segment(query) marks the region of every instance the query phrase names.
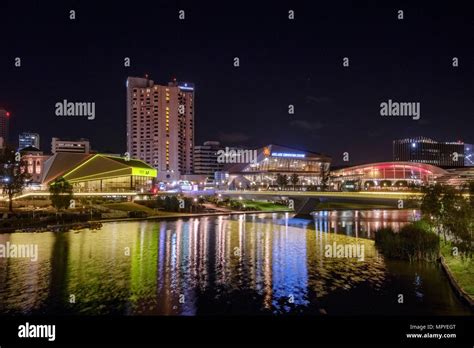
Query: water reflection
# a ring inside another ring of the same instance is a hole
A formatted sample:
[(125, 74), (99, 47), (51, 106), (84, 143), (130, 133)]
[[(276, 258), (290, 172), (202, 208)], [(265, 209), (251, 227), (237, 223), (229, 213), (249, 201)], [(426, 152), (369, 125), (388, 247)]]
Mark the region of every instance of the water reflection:
[[(227, 314), (270, 314), (297, 313), (362, 314), (384, 309), (390, 314), (463, 314), (467, 311), (455, 298), (443, 275), (436, 266), (420, 266), (403, 263), (401, 267), (395, 266), (378, 255), (372, 240), (364, 238), (364, 231), (373, 231), (361, 227), (379, 223), (403, 223), (403, 216), (389, 218), (383, 211), (320, 215), (314, 221), (293, 219), (283, 214), (262, 214), (233, 217), (208, 217), (174, 221), (109, 223), (98, 231), (83, 230), (77, 233), (0, 234), (0, 243), (39, 243), (39, 259), (35, 263), (21, 259), (0, 259), (0, 313), (51, 313), (145, 315), (149, 314), (172, 315)], [(328, 257), (326, 250), (327, 245), (364, 245), (364, 262), (353, 258)], [(403, 308), (392, 305), (397, 291), (405, 291), (408, 305)], [(329, 226), (343, 226), (347, 226), (337, 230)], [(437, 304), (434, 310), (430, 305), (434, 300)]]
[(347, 210), (321, 211), (315, 212), (313, 216), (316, 230), (344, 234), (350, 236), (373, 239), (375, 231), (381, 228), (390, 227), (397, 231), (404, 225), (411, 221), (419, 220), (421, 213), (417, 210), (401, 210), (393, 209), (391, 210)]

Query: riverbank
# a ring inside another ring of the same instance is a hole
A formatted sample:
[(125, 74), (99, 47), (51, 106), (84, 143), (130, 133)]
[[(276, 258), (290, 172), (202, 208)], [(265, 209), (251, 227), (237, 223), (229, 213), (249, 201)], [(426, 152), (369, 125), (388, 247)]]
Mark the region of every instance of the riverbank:
[(451, 285), (459, 297), (474, 310), (474, 260), (471, 258), (467, 259), (463, 259), (459, 256), (454, 256), (450, 244), (443, 243), (441, 249), (440, 263), (443, 269), (446, 274)]
[(227, 216), (240, 215), (268, 213), (293, 213), (293, 210), (286, 210), (264, 211), (255, 210), (253, 211), (226, 211), (195, 213), (175, 213), (167, 212), (163, 214), (144, 217), (119, 217), (115, 218), (93, 219), (85, 222), (67, 223), (44, 226), (33, 226), (31, 227), (25, 226), (20, 229), (10, 228), (6, 228), (0, 229), (0, 234), (5, 233), (28, 233), (35, 232), (34, 229), (38, 232), (64, 232), (72, 230), (77, 230), (79, 225), (84, 227), (82, 228), (89, 228), (89, 225), (95, 229), (96, 224), (102, 223), (136, 221), (144, 221), (151, 220), (155, 221), (166, 220), (172, 220), (182, 218), (195, 218), (215, 216)]

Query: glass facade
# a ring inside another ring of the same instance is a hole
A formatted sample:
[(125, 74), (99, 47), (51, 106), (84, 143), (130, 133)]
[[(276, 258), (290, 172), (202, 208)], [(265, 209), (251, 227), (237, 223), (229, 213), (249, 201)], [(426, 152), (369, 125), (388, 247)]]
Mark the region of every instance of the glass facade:
[(339, 172), (337, 176), (343, 176), (360, 177), (366, 179), (374, 179), (385, 180), (402, 179), (417, 180), (428, 181), (433, 174), (431, 171), (417, 167), (411, 166), (395, 165), (393, 166), (374, 166), (359, 168), (351, 170), (343, 170)]
[(322, 162), (314, 160), (307, 159), (279, 158), (270, 157), (264, 159), (264, 160), (254, 164), (250, 164), (247, 168), (244, 169), (244, 172), (270, 172), (268, 171), (280, 172), (284, 171), (293, 173), (294, 172), (320, 173), (321, 169), (321, 164)]
[(152, 186), (152, 178), (145, 176), (128, 175), (126, 176), (121, 176), (97, 180), (93, 180), (73, 182), (74, 190), (76, 192), (118, 192), (137, 191), (141, 191), (145, 192), (151, 190)]
[(337, 187), (344, 186), (344, 183), (353, 183), (357, 186), (363, 186), (367, 184), (372, 187), (385, 186), (390, 186), (394, 183), (398, 185), (412, 183), (420, 185), (434, 182), (438, 178), (446, 173), (443, 169), (433, 166), (425, 164), (406, 163), (394, 162), (381, 163), (364, 165), (337, 170), (331, 173), (331, 182)]
[(242, 172), (242, 175), (248, 180), (256, 184), (276, 185), (277, 174), (290, 176), (296, 174), (298, 177), (300, 185), (320, 185), (322, 173), (325, 165), (329, 168), (329, 163), (314, 159), (308, 158), (271, 157), (266, 157), (261, 161), (249, 164)]

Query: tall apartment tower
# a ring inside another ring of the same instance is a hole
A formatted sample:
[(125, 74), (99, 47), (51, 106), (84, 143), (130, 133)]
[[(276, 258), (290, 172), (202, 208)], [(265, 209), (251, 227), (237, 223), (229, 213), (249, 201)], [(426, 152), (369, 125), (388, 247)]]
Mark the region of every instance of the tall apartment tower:
[(9, 140), (9, 121), (10, 113), (4, 109), (0, 107), (0, 138), (2, 138), (4, 144), (7, 144)]
[(127, 152), (133, 158), (138, 158), (158, 169), (158, 180), (167, 181), (180, 180), (180, 175), (193, 174), (194, 134), (194, 85), (190, 83), (178, 83), (174, 80), (166, 85), (155, 85), (153, 80), (147, 78), (128, 77), (127, 82)]

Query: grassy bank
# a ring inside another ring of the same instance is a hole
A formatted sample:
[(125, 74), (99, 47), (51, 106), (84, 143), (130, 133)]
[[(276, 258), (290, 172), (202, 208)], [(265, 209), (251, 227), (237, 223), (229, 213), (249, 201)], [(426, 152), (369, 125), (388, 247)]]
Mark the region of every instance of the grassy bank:
[(452, 246), (448, 243), (442, 242), (441, 247), (441, 253), (445, 260), (445, 262), (459, 286), (468, 294), (474, 299), (474, 260), (471, 258), (461, 258), (461, 256), (457, 256), (453, 255), (453, 250)]
[(156, 215), (163, 216), (172, 215), (176, 213), (162, 211), (150, 208), (146, 206), (132, 202), (121, 202), (119, 203), (111, 203), (103, 204), (104, 207), (109, 209), (127, 212), (143, 212), (150, 216)]
[(270, 202), (261, 201), (243, 200), (242, 203), (246, 208), (250, 210), (261, 211), (288, 211), (289, 209), (287, 206)]

